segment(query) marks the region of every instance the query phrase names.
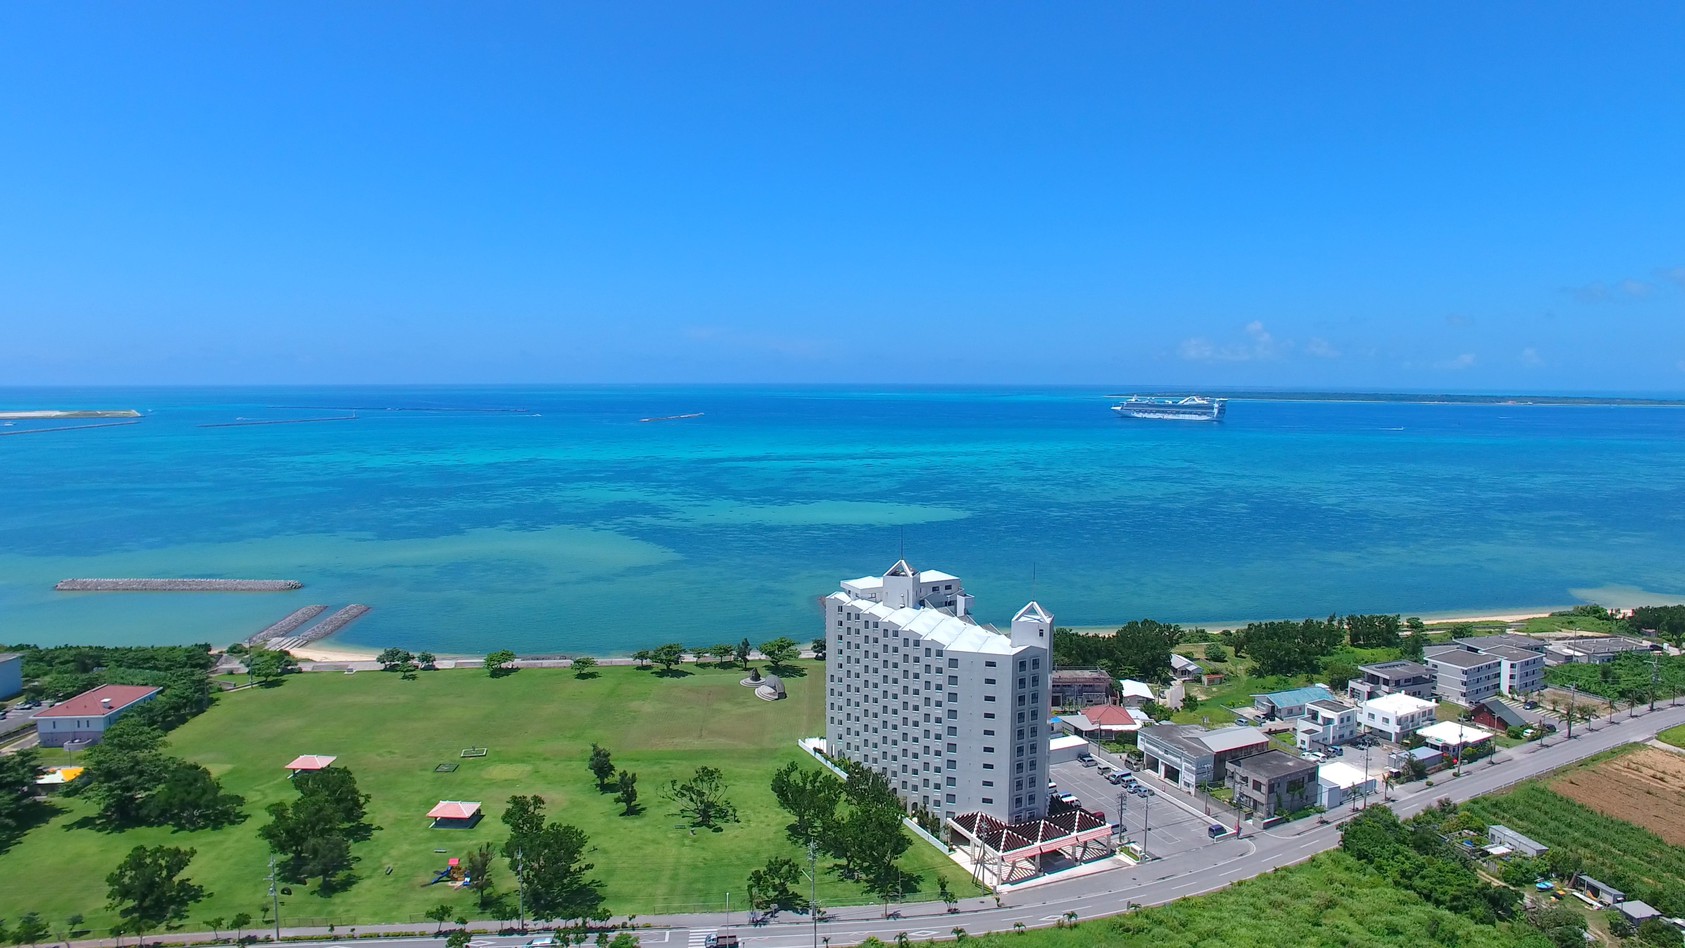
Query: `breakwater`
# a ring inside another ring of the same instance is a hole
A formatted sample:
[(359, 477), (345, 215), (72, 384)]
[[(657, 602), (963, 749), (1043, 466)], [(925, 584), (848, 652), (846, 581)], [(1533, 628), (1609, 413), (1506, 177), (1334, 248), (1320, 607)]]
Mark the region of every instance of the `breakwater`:
[(285, 617), (246, 639), (244, 643), (250, 646), (260, 646), (269, 641), (283, 637), (326, 611), (326, 605), (311, 605), (296, 610)]
[(60, 591), (165, 591), (170, 592), (193, 591), (289, 591), (303, 588), (302, 582), (289, 580), (209, 579), (95, 578), (76, 578), (59, 581), (54, 588)]
[(140, 421), (125, 421), (90, 424), (26, 429), (12, 431), (0, 432), (0, 436), (16, 436), (34, 434), (126, 426), (140, 424)]
[(363, 604), (352, 604), (337, 611), (321, 622), (309, 628), (300, 635), (266, 642), (266, 647), (284, 650), (304, 646), (332, 635), (369, 611), (370, 607)]
[(349, 421), (358, 420), (358, 415), (352, 415), (316, 418), (283, 419), (271, 420), (240, 420), (229, 422), (198, 424), (197, 428), (220, 428), (253, 426), (302, 424), (322, 422)]

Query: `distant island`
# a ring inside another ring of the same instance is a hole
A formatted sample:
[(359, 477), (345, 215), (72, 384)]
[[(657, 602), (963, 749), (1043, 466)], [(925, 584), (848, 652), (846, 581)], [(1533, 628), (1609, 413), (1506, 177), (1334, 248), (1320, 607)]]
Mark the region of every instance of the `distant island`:
[(141, 413), (131, 408), (121, 410), (39, 410), (17, 411), (0, 411), (0, 419), (11, 420), (38, 419), (118, 418), (139, 418)]
[[(1413, 404), (1458, 404), (1536, 406), (1604, 406), (1685, 407), (1685, 399), (1597, 396), (1469, 394), (1354, 393), (1320, 392), (1229, 391), (1205, 393), (1212, 397), (1239, 400), (1408, 403)], [(1154, 393), (1107, 394), (1107, 398), (1125, 398), (1131, 395), (1149, 395)]]

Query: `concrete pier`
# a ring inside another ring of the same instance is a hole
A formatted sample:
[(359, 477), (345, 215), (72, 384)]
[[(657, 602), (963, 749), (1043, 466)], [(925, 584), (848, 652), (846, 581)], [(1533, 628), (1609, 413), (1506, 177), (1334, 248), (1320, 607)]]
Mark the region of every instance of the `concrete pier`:
[(149, 579), (127, 578), (117, 579), (95, 578), (78, 578), (60, 581), (54, 588), (60, 591), (287, 591), (303, 588), (303, 584), (297, 581), (287, 580), (211, 579)]
[(296, 610), (287, 616), (245, 640), (247, 646), (260, 646), (271, 640), (284, 637), (327, 610), (325, 605), (311, 605)]
[(307, 629), (300, 635), (269, 642), (267, 647), (283, 650), (307, 645), (330, 636), (369, 611), (370, 607), (363, 604), (352, 604), (337, 611), (321, 622)]

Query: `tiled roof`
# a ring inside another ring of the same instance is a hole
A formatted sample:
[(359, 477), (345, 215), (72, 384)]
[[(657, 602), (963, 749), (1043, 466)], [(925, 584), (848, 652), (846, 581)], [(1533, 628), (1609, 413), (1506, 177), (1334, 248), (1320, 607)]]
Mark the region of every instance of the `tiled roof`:
[(477, 801), (441, 801), (427, 813), (428, 818), (439, 819), (453, 819), (462, 820), (471, 819), (480, 809), (481, 803)]

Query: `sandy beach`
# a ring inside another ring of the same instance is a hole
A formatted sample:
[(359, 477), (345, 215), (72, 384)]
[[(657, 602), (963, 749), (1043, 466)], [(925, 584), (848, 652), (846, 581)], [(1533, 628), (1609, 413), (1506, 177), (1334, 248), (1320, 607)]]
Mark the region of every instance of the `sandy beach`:
[(345, 662), (372, 661), (377, 658), (380, 650), (351, 647), (341, 647), (334, 645), (331, 640), (290, 649), (290, 654), (297, 660), (315, 662)]

